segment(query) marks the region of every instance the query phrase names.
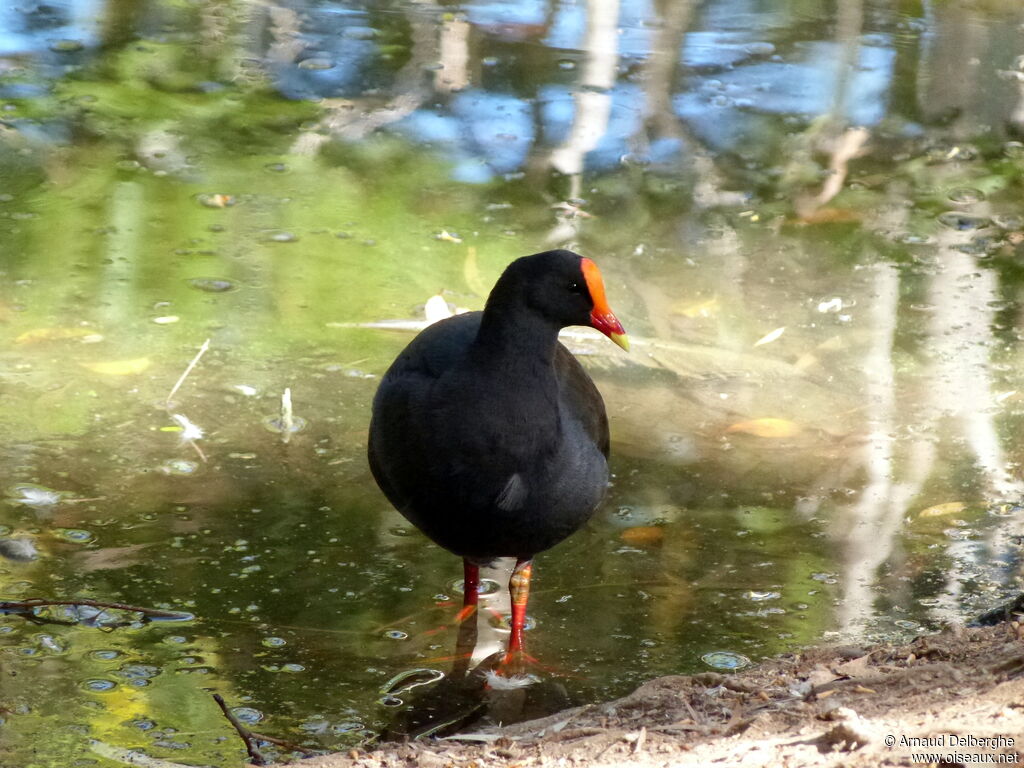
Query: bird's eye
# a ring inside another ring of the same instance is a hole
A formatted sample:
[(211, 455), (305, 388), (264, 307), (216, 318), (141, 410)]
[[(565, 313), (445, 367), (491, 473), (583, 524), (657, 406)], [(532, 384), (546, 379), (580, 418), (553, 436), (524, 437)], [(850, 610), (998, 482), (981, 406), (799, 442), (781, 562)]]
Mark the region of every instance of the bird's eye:
[(567, 286), (569, 291), (574, 293), (583, 294), (584, 290), (583, 284), (577, 281), (572, 281)]

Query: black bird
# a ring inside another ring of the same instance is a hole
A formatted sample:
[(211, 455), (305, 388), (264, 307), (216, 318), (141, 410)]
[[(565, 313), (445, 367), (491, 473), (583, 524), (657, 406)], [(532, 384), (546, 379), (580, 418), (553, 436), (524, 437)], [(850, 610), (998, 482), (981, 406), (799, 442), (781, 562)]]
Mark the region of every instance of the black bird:
[(589, 376), (557, 338), (560, 328), (575, 325), (593, 326), (628, 351), (626, 332), (608, 307), (601, 275), (594, 262), (568, 250), (553, 250), (521, 258), (509, 265), (490, 293), (484, 311), (458, 315), (429, 326), (404, 349), (384, 375), (374, 400), (368, 445), (369, 465), (379, 486), (397, 510), (439, 545), (463, 558), (465, 574), (463, 620), (476, 609), (480, 565), (499, 557), (517, 558), (509, 586), (512, 599), (512, 629), (506, 660), (521, 652), (532, 557), (565, 539), (588, 520), (604, 496), (608, 479), (609, 429), (603, 400)]

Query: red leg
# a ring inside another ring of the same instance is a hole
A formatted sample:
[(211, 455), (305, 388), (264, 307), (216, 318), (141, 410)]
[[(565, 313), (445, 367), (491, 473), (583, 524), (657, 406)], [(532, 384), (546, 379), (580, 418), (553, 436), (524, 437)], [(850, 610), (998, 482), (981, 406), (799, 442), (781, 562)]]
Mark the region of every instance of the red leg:
[(523, 636), (532, 570), (532, 561), (519, 559), (514, 567), (509, 584), (511, 599), (511, 635), (509, 641), (507, 658), (523, 653)]
[(463, 560), (464, 569), (463, 600), (463, 606), (457, 615), (456, 620), (461, 622), (474, 614), (477, 608), (478, 603), (480, 580), (478, 565), (469, 561), (467, 558)]

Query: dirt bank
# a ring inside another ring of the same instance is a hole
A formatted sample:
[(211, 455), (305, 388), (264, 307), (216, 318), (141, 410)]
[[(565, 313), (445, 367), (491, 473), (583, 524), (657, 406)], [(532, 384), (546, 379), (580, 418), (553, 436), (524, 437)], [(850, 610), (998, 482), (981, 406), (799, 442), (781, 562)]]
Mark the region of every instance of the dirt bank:
[(480, 729), (443, 740), (384, 745), (372, 751), (356, 751), (301, 761), (302, 768), (399, 768), (573, 766), (731, 766), (894, 766), (930, 764), (951, 757), (960, 764), (1019, 764), (1024, 761), (1024, 629), (1015, 621), (989, 627), (955, 628), (902, 645), (824, 647), (771, 660), (749, 670), (726, 676), (714, 673), (654, 679), (623, 699), (568, 710), (552, 716), (501, 728)]

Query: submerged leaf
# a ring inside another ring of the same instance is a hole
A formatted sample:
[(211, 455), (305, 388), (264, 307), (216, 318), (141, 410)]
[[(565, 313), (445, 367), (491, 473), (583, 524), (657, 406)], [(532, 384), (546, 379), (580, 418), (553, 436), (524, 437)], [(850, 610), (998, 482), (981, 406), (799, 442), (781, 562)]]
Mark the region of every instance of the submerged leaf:
[(110, 361), (88, 362), (79, 363), (84, 367), (94, 372), (107, 375), (132, 375), (141, 373), (149, 367), (152, 361), (147, 357)]
[(922, 510), (918, 513), (918, 517), (925, 518), (942, 516), (961, 512), (969, 506), (964, 502), (947, 502), (931, 506)]
[(726, 429), (726, 433), (741, 433), (768, 438), (781, 438), (794, 436), (800, 432), (801, 428), (798, 424), (785, 419), (773, 418), (761, 418), (737, 423), (730, 426)]
[(463, 266), (463, 275), (467, 285), (471, 291), (480, 296), (486, 296), (490, 293), (490, 288), (481, 278), (478, 266), (476, 247), (468, 246), (466, 256)]
[(74, 339), (79, 339), (84, 342), (89, 343), (102, 340), (102, 335), (90, 328), (76, 327), (53, 327), (49, 328), (39, 328), (24, 332), (15, 339), (15, 344), (31, 344), (46, 341), (50, 341)]
[(664, 539), (665, 529), (661, 526), (636, 526), (623, 530), (620, 534), (620, 538), (627, 543), (640, 546), (660, 544)]
[(754, 343), (754, 347), (773, 342), (777, 340), (786, 330), (785, 326), (774, 329)]
[(695, 302), (685, 302), (681, 301), (674, 303), (671, 307), (671, 313), (681, 315), (689, 318), (702, 317), (710, 317), (717, 314), (720, 308), (718, 296)]

